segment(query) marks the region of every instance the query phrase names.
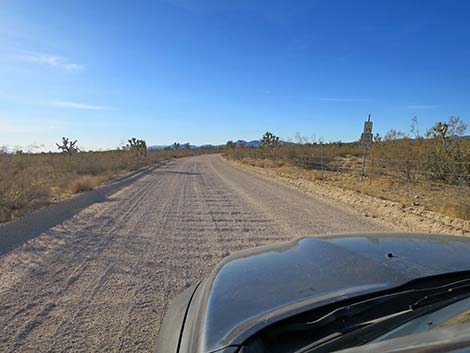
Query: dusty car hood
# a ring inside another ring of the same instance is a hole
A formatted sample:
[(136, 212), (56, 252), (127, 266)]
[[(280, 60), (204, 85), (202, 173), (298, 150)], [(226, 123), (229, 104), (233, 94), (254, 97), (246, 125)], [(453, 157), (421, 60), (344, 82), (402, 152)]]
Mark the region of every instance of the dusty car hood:
[(334, 236), (315, 238), (306, 238), (292, 242), (262, 247), (240, 252), (229, 257), (215, 269), (211, 276), (204, 281), (196, 291), (190, 305), (181, 343), (181, 351), (210, 352), (239, 345), (252, 334), (271, 323), (294, 314), (349, 297), (398, 286), (416, 278), (449, 272), (470, 270), (470, 238), (437, 235), (403, 234), (368, 234), (364, 235)]

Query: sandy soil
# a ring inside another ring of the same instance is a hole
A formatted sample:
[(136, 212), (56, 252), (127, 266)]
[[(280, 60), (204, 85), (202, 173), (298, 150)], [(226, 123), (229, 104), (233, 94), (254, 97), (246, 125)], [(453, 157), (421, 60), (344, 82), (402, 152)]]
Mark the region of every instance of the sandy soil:
[(239, 162), (231, 161), (229, 163), (255, 175), (259, 176), (271, 181), (284, 185), (311, 195), (319, 199), (332, 201), (345, 207), (348, 207), (359, 215), (377, 220), (389, 227), (408, 232), (437, 233), (470, 236), (470, 222), (459, 218), (449, 216), (426, 210), (421, 206), (406, 206), (398, 202), (378, 198), (329, 184), (328, 181), (322, 181), (318, 180), (314, 181), (305, 179), (300, 176), (285, 174), (276, 169), (256, 167)]
[(185, 288), (205, 277), (220, 260), (234, 251), (253, 246), (305, 236), (327, 233), (392, 230), (397, 230), (315, 196), (306, 194), (233, 166), (216, 154), (177, 160), (155, 169), (129, 185), (84, 209), (22, 245), (0, 256), (0, 352), (147, 352), (153, 350), (160, 322), (170, 301)]

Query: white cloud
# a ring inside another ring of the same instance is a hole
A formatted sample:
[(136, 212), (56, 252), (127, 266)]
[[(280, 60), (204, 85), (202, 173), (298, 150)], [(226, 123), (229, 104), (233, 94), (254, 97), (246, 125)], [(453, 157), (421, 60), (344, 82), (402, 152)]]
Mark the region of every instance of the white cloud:
[(51, 101), (53, 102), (48, 102), (48, 106), (49, 105), (62, 108), (67, 108), (85, 110), (110, 110), (114, 109), (112, 107), (97, 105), (87, 104), (75, 102), (65, 101)]
[(52, 55), (44, 53), (32, 52), (26, 51), (28, 52), (23, 52), (17, 55), (18, 59), (26, 62), (58, 68), (70, 72), (75, 72), (80, 71), (84, 68), (83, 65), (78, 64), (69, 62), (67, 58), (60, 56)]

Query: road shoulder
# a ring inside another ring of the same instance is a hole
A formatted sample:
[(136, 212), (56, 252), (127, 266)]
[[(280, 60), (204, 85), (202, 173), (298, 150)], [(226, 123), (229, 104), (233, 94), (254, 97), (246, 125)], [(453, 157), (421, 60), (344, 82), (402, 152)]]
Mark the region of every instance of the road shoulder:
[(227, 160), (231, 165), (251, 173), (314, 196), (327, 200), (334, 201), (340, 205), (348, 207), (364, 217), (371, 218), (385, 225), (410, 232), (441, 233), (470, 236), (470, 221), (463, 220), (426, 210), (418, 206), (408, 207), (394, 201), (384, 200), (349, 190), (344, 189), (317, 181), (308, 180), (301, 177), (296, 177), (288, 175), (274, 169), (257, 167), (230, 160)]

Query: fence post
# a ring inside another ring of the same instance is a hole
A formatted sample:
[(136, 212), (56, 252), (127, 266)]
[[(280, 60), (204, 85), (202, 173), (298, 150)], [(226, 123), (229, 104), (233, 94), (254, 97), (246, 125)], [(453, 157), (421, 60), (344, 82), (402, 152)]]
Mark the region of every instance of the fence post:
[(323, 151), (323, 143), (322, 141), (320, 145), (321, 147), (321, 178), (323, 181), (324, 175), (324, 168)]
[(362, 165), (361, 174), (361, 178), (360, 179), (362, 183), (364, 177), (365, 171), (366, 154), (367, 148), (368, 147), (364, 146), (363, 158)]
[(368, 119), (364, 124), (364, 131), (361, 135), (361, 137), (360, 141), (364, 148), (363, 154), (363, 158), (360, 178), (361, 182), (363, 181), (365, 170), (366, 155), (367, 149), (372, 143), (373, 136), (372, 135), (372, 128), (373, 124), (371, 121), (371, 114), (369, 114)]
[(372, 176), (374, 172), (374, 144), (373, 142), (371, 146), (370, 157), (370, 163), (369, 170), (370, 168), (369, 177), (369, 184), (371, 184)]

